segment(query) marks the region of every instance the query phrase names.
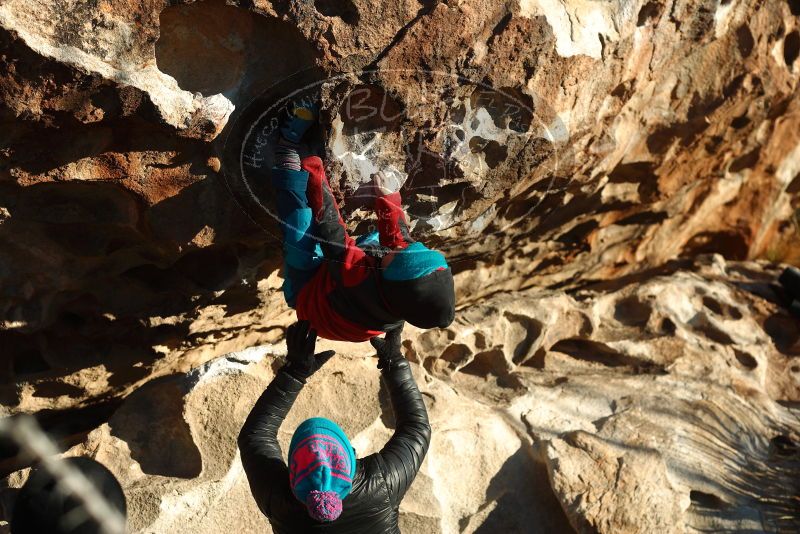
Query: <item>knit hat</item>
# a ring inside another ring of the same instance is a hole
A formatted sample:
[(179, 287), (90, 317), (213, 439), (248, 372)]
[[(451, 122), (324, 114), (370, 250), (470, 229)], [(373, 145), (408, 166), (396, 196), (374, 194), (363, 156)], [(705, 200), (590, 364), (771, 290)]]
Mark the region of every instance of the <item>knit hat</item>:
[(309, 515), (317, 521), (335, 521), (342, 512), (342, 500), (350, 493), (356, 466), (355, 453), (348, 438), (340, 427), (334, 422), (325, 418), (310, 418), (299, 425), (292, 438), (289, 450), (289, 468), (290, 486), (295, 496), (306, 505)]
[(447, 268), (440, 268), (430, 273), (418, 278), (397, 281), (385, 279), (381, 281), (381, 291), (390, 311), (406, 321), (419, 328), (444, 328), (450, 325), (454, 319), (455, 311), (455, 300), (454, 283), (451, 270)]
[(393, 313), (415, 326), (422, 328), (445, 328), (454, 320), (455, 297), (452, 273), (444, 257), (440, 252), (428, 249), (425, 245), (419, 242), (413, 242), (404, 249), (396, 251), (390, 263), (382, 272), (381, 290), (387, 305)]
[(396, 251), (394, 257), (389, 265), (383, 270), (382, 275), (385, 280), (399, 281), (420, 278), (439, 269), (444, 269), (449, 268), (444, 256), (440, 252), (428, 249), (425, 245), (419, 242), (413, 242), (404, 249)]

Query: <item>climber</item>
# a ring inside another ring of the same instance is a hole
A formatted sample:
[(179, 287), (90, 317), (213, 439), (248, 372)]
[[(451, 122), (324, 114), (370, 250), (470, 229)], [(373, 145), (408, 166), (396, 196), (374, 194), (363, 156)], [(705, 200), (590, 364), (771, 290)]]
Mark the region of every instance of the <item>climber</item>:
[(443, 255), (411, 239), (400, 202), (399, 181), (390, 173), (380, 172), (373, 174), (374, 206), (378, 220), (378, 231), (355, 240), (348, 234), (319, 157), (311, 156), (300, 159), (301, 139), (317, 117), (317, 104), (295, 103), (281, 124), (279, 141), (275, 151), (275, 165), (272, 171), (272, 183), (276, 190), (276, 201), (283, 234), (284, 266), (284, 295), (288, 305), (296, 309), (298, 319), (309, 320), (320, 336), (329, 339), (357, 342), (364, 341), (397, 327), (401, 322), (406, 321), (420, 328), (447, 327), (454, 318), (455, 295), (452, 273)]
[[(52, 473), (39, 464), (33, 468), (29, 477), (17, 495), (14, 504), (10, 524), (11, 534), (92, 534), (109, 533), (115, 523), (109, 523), (107, 517), (103, 517), (106, 523), (101, 523), (97, 515), (91, 515), (77, 496), (70, 493), (69, 489), (57, 480)], [(119, 482), (107, 468), (98, 462), (89, 458), (75, 457), (66, 459), (62, 462), (71, 470), (80, 472), (90, 484), (94, 485), (98, 493), (104, 497), (107, 505), (120, 514), (118, 525), (120, 534), (125, 531), (124, 522), (127, 507), (125, 496)]]
[(378, 365), (390, 397), (396, 420), (396, 431), (379, 452), (357, 460), (349, 439), (335, 422), (319, 417), (306, 420), (297, 427), (291, 440), (288, 455), (289, 467), (284, 463), (277, 436), (280, 427), (308, 378), (334, 355), (332, 350), (315, 355), (316, 333), (307, 321), (301, 321), (289, 327), (287, 334), (287, 362), (259, 398), (243, 426), (238, 439), (242, 462), (256, 503), (269, 520), (275, 534), (316, 531), (335, 533), (398, 533), (399, 504), (413, 481), (427, 452), (431, 436), (426, 408), (411, 372), (409, 364), (400, 353), (401, 327), (387, 332), (385, 339), (374, 338), (370, 341), (378, 353)]

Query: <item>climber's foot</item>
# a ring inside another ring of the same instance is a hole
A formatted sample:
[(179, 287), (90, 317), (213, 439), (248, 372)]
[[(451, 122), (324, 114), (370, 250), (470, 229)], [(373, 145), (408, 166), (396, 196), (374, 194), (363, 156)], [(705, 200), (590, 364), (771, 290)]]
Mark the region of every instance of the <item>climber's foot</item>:
[(310, 100), (303, 99), (289, 104), (288, 109), (288, 116), (281, 121), (280, 133), (283, 138), (291, 142), (299, 144), (302, 138), (306, 132), (316, 121), (318, 117), (319, 107), (317, 103)]

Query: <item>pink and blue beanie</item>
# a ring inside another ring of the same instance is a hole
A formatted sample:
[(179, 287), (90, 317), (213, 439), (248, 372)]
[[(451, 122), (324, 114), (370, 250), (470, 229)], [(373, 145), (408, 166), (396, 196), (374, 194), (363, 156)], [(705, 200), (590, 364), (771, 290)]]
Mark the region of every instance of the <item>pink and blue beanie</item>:
[(403, 281), (417, 279), (439, 270), (443, 270), (449, 267), (444, 256), (441, 252), (429, 249), (422, 242), (413, 242), (404, 249), (396, 251), (393, 259), (387, 268), (384, 269), (382, 275), (385, 280), (398, 281)]
[(350, 493), (356, 466), (356, 461), (354, 451), (349, 440), (341, 428), (334, 422), (325, 418), (311, 418), (299, 425), (292, 438), (289, 450), (289, 468), (290, 486), (295, 496), (306, 505), (309, 515), (317, 521), (335, 521), (342, 513), (342, 500)]

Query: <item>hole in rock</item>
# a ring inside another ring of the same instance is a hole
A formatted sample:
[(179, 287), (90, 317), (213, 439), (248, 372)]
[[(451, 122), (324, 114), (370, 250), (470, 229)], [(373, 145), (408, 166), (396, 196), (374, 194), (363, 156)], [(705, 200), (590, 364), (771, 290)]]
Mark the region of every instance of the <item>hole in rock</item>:
[(737, 307), (721, 303), (715, 299), (709, 296), (704, 296), (702, 300), (703, 305), (714, 314), (728, 318), (731, 318), (737, 320), (741, 319), (743, 315), (741, 311)]
[(470, 150), (474, 153), (483, 153), (486, 163), (490, 169), (494, 169), (507, 158), (507, 148), (495, 140), (491, 140), (485, 139), (479, 136), (472, 136), (469, 141)]
[(632, 84), (630, 80), (628, 81), (622, 82), (616, 86), (614, 90), (612, 90), (611, 95), (625, 100), (629, 98)]
[(549, 349), (554, 352), (560, 352), (578, 360), (601, 364), (608, 367), (631, 367), (640, 372), (654, 372), (659, 373), (663, 372), (663, 368), (655, 364), (622, 354), (603, 343), (587, 339), (569, 338), (557, 342)]
[(800, 171), (792, 180), (786, 190), (786, 192), (790, 194), (794, 194), (800, 192)]
[(563, 265), (565, 261), (562, 255), (558, 255), (543, 259), (536, 267), (536, 270), (543, 273), (546, 272), (553, 272), (547, 270), (552, 267), (557, 267)]
[(614, 318), (619, 322), (627, 326), (640, 327), (645, 326), (648, 322), (652, 312), (652, 307), (647, 303), (640, 300), (635, 296), (631, 296), (619, 301), (615, 307)]
[(800, 16), (800, 0), (787, 0), (790, 10), (791, 13), (796, 16)]
[(737, 158), (729, 165), (729, 172), (739, 172), (745, 169), (755, 167), (759, 159), (761, 150), (758, 147)]
[(533, 101), (532, 97), (515, 88), (509, 87), (503, 87), (498, 90), (481, 87), (473, 92), (470, 97), (471, 106), (473, 110), (483, 107), (489, 114), (497, 128), (507, 128), (522, 133), (528, 131), (533, 119)]
[(403, 191), (419, 191), (426, 194), (435, 194), (435, 188), (453, 174), (456, 168), (445, 160), (441, 154), (429, 148), (422, 135), (418, 133), (406, 148), (406, 156), (405, 169), (409, 176), (403, 187)]
[(59, 322), (65, 326), (72, 329), (78, 329), (83, 326), (87, 323), (87, 319), (79, 314), (71, 311), (65, 311), (61, 313), (59, 318)]
[(346, 24), (354, 25), (359, 22), (360, 16), (356, 5), (350, 0), (314, 0), (315, 7), (320, 14), (329, 17), (336, 17), (341, 18)]
[(143, 264), (124, 271), (121, 275), (127, 282), (142, 291), (147, 291), (157, 293), (165, 293), (174, 291), (179, 285), (182, 278), (172, 267), (162, 269), (155, 265), (151, 264)]
[(693, 257), (702, 254), (718, 253), (727, 259), (740, 260), (746, 259), (749, 251), (748, 239), (740, 233), (733, 231), (722, 231), (720, 232), (704, 232), (694, 235), (683, 248), (681, 252), (681, 256), (686, 257)]
[(741, 55), (744, 58), (748, 57), (751, 53), (755, 44), (753, 36), (748, 25), (744, 24), (736, 30), (737, 43)]
[(697, 490), (690, 490), (690, 500), (693, 505), (708, 508), (721, 509), (726, 507), (726, 503), (721, 498), (716, 495)]
[(641, 8), (638, 15), (637, 24), (640, 27), (645, 25), (649, 19), (657, 18), (660, 14), (662, 6), (657, 2), (649, 1)]
[(444, 350), (440, 356), (440, 359), (454, 364), (457, 366), (466, 362), (472, 354), (471, 348), (463, 344), (451, 344)]
[(159, 70), (175, 78), (182, 89), (208, 96), (219, 93), (232, 97), (252, 88), (261, 91), (297, 71), (313, 63), (313, 52), (309, 44), (292, 24), (262, 16), (242, 8), (227, 5), (225, 0), (204, 0), (199, 2), (171, 6), (162, 11), (160, 17), (160, 36), (155, 46), (156, 60)]
[(698, 92), (694, 92), (692, 96), (690, 106), (687, 112), (688, 118), (693, 119), (704, 119), (723, 104), (724, 99), (718, 96), (705, 95), (701, 96)]
[(78, 398), (82, 396), (83, 390), (80, 388), (71, 384), (55, 381), (50, 381), (48, 382), (43, 382), (35, 385), (33, 396), (41, 398), (54, 398), (62, 396), (67, 396), (71, 398)]
[(703, 305), (708, 309), (714, 313), (718, 315), (723, 315), (723, 308), (721, 304), (716, 300), (708, 296), (704, 296), (702, 300)]
[(507, 374), (507, 363), (502, 350), (496, 349), (494, 350), (478, 353), (469, 364), (460, 369), (461, 372), (478, 377), (486, 377), (489, 375), (502, 376)]
[(783, 456), (794, 456), (799, 452), (797, 443), (790, 437), (786, 435), (780, 435), (773, 437), (770, 441), (770, 450), (774, 455)]
[(677, 329), (676, 325), (671, 319), (667, 318), (663, 318), (660, 325), (659, 330), (664, 334), (670, 336), (674, 335)]
[(401, 106), (380, 87), (375, 85), (361, 85), (354, 88), (347, 96), (339, 108), (339, 115), (344, 125), (343, 132), (347, 135), (375, 131), (398, 131), (402, 117)]
[(724, 138), (720, 136), (711, 136), (706, 143), (705, 146), (706, 151), (713, 154), (717, 151), (721, 144)]
[(791, 68), (800, 53), (800, 32), (794, 30), (785, 37), (783, 49), (784, 57), (787, 66)]
[(599, 226), (599, 221), (592, 219), (578, 224), (577, 224), (565, 233), (557, 238), (557, 241), (566, 244), (580, 244), (586, 242), (588, 236)]
[(650, 162), (643, 162), (620, 163), (609, 173), (608, 178), (610, 183), (634, 183), (657, 182), (657, 177), (655, 174), (655, 165)]
[(636, 213), (626, 217), (614, 223), (621, 226), (632, 225), (653, 225), (661, 223), (668, 218), (668, 214), (665, 212), (656, 211), (658, 212), (642, 211), (643, 212)]
[(533, 345), (542, 333), (543, 325), (540, 321), (529, 317), (508, 312), (504, 312), (504, 316), (508, 322), (508, 330), (506, 336), (506, 343), (510, 345), (514, 345), (514, 350), (512, 358), (513, 363), (518, 364), (524, 360), (530, 352)]
[(508, 13), (496, 24), (492, 30), (493, 37), (500, 35), (505, 31), (512, 19), (512, 14)]
[(710, 340), (723, 345), (730, 345), (734, 344), (734, 340), (730, 336), (708, 320), (705, 313), (700, 313), (693, 319), (690, 322), (695, 331), (701, 333)]
[(671, 146), (678, 136), (675, 127), (671, 126), (667, 127), (661, 128), (648, 135), (646, 142), (649, 151), (654, 154), (664, 154), (670, 146)]
[(751, 123), (750, 118), (745, 114), (734, 118), (731, 122), (731, 126), (735, 129), (740, 129), (746, 126)]
[(522, 363), (523, 366), (530, 367), (537, 369), (545, 369), (546, 356), (547, 352), (544, 348), (539, 348), (533, 355), (532, 357)]
[(737, 349), (734, 349), (734, 354), (738, 362), (744, 367), (750, 370), (755, 369), (758, 365), (757, 360), (751, 355)]

